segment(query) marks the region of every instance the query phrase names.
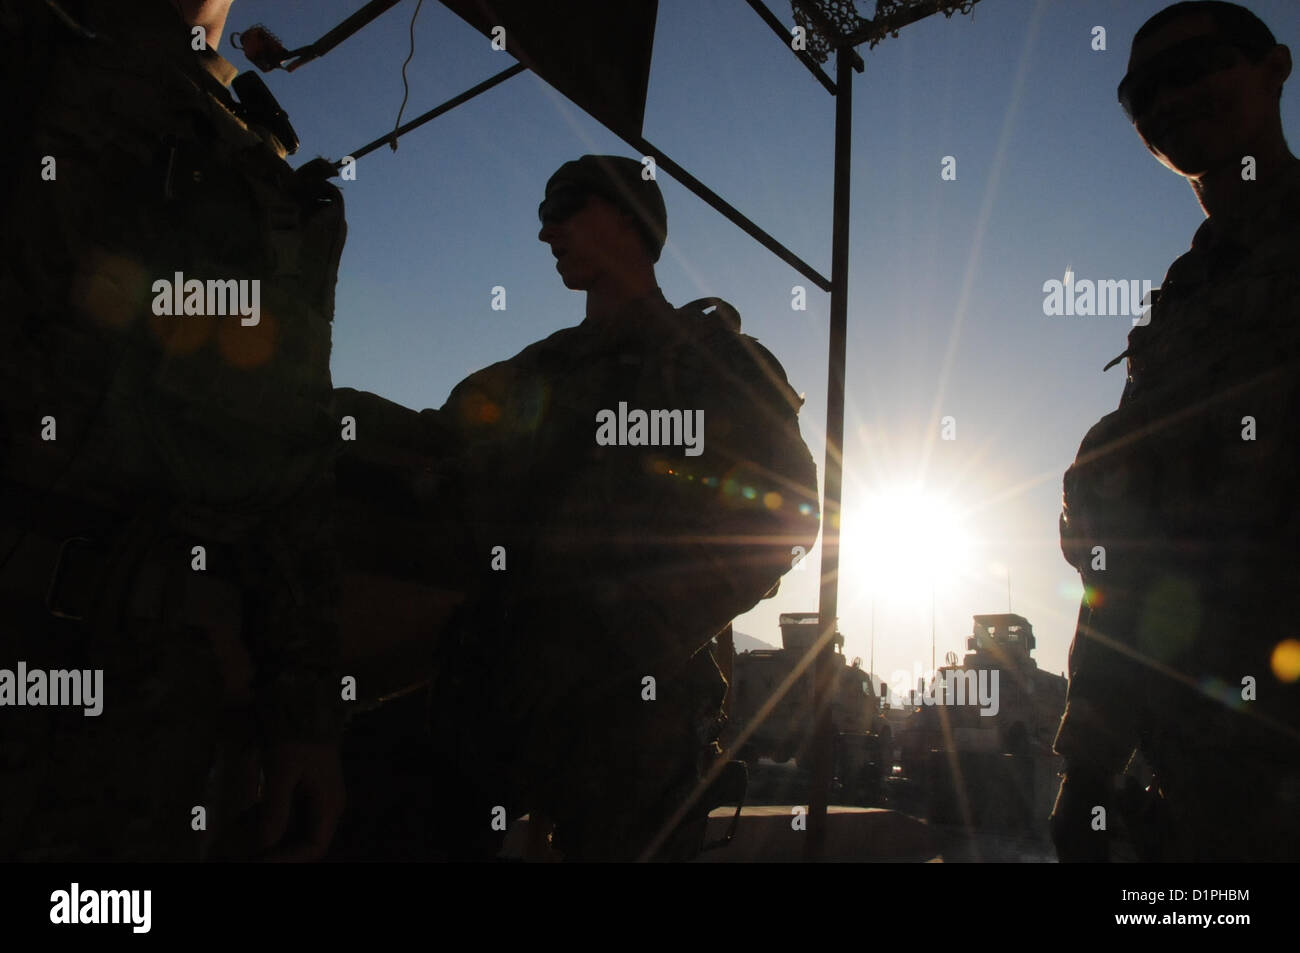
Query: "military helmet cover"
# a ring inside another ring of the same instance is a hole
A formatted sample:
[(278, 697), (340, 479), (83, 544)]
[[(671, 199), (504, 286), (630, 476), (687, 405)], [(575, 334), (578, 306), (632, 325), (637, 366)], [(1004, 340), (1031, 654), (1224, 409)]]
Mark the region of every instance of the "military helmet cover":
[(658, 261), (666, 239), (667, 227), (666, 205), (656, 181), (643, 175), (643, 165), (635, 159), (618, 156), (589, 154), (565, 163), (551, 176), (546, 185), (544, 201), (539, 208), (539, 217), (544, 218), (549, 205), (571, 194), (594, 194), (604, 198), (632, 216), (637, 222), (653, 261)]

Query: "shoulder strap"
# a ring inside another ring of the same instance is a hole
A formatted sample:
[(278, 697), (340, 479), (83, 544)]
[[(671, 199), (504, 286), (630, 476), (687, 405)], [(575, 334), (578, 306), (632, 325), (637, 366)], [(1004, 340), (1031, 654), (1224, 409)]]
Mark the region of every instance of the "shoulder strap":
[[(692, 300), (678, 311), (694, 311), (699, 315), (720, 321), (731, 330), (737, 332), (741, 331), (741, 319), (737, 309), (723, 299), (715, 297), (706, 297)], [(710, 307), (715, 310), (709, 312)]]

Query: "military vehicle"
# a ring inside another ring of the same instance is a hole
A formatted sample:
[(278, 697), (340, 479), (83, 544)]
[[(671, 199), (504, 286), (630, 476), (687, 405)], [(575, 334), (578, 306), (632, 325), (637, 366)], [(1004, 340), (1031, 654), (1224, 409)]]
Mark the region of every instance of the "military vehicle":
[[(799, 768), (808, 767), (814, 723), (812, 650), (818, 635), (819, 617), (816, 612), (783, 613), (778, 617), (783, 641), (780, 649), (747, 651), (734, 655), (727, 703), (728, 725), (721, 741), (732, 756), (753, 765), (762, 757), (781, 764), (794, 759)], [(829, 709), (835, 738), (832, 795), (836, 803), (859, 805), (879, 804), (891, 744), (890, 729), (883, 718), (881, 701), (874, 688), (870, 674), (862, 669), (860, 658), (848, 663), (843, 654), (844, 637), (837, 631), (833, 638), (837, 663)]]
[(1052, 743), (1065, 704), (1066, 678), (1040, 670), (1032, 655), (1036, 642), (1031, 623), (1019, 614), (976, 615), (965, 658), (958, 665), (955, 653), (948, 653), (947, 664), (939, 667), (928, 688), (921, 684), (910, 696), (911, 704), (890, 715), (898, 741), (898, 768), (914, 798), (904, 806), (937, 823), (1047, 837), (1046, 823), (1062, 763), (1052, 752)]

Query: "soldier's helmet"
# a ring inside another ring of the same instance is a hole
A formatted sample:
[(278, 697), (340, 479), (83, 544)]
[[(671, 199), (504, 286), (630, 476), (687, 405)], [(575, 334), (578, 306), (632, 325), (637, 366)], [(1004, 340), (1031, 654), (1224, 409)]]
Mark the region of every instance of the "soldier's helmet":
[(607, 200), (630, 215), (635, 221), (653, 261), (657, 263), (666, 240), (667, 226), (666, 208), (662, 194), (655, 180), (643, 174), (644, 166), (636, 160), (619, 156), (590, 154), (565, 163), (548, 180), (543, 201), (539, 207), (539, 217), (544, 224), (553, 219), (560, 220), (570, 211), (576, 211), (588, 195), (595, 194)]

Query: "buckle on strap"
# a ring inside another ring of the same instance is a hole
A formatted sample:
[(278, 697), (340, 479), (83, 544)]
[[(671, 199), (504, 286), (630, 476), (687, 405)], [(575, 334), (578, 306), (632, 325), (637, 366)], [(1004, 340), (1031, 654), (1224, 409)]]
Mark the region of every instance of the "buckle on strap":
[(89, 537), (75, 536), (63, 540), (51, 574), (45, 598), (46, 609), (55, 617), (79, 622), (84, 621), (89, 606), (95, 577), (101, 560), (91, 549), (93, 542)]

